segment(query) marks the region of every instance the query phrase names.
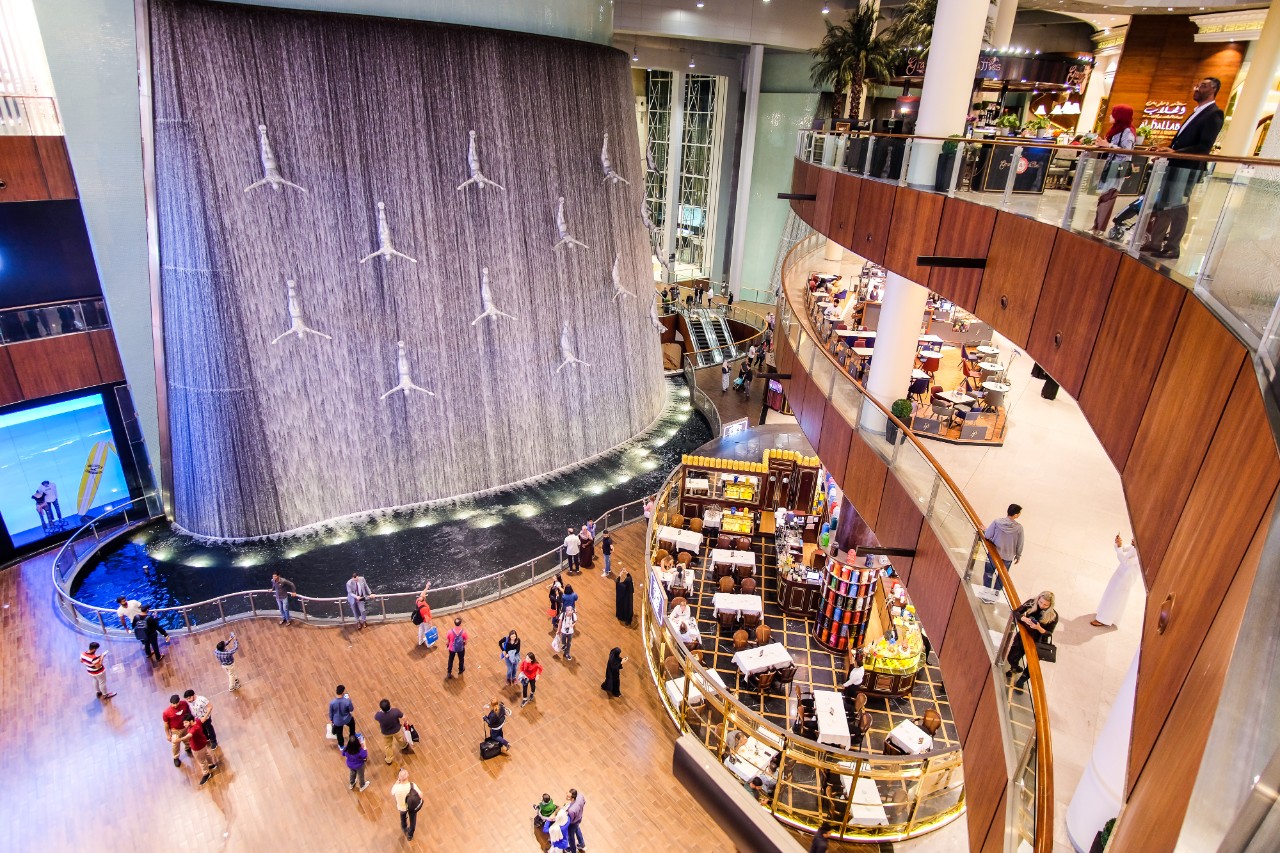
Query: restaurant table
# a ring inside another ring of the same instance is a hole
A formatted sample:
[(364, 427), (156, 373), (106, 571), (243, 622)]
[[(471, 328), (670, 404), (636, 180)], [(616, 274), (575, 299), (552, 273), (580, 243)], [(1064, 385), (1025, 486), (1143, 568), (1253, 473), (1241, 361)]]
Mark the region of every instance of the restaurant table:
[(754, 738), (748, 737), (738, 751), (726, 757), (725, 766), (729, 769), (745, 783), (756, 776), (767, 773), (769, 764), (777, 754), (777, 751), (765, 746)]
[(782, 643), (775, 642), (763, 646), (738, 652), (732, 657), (732, 661), (744, 676), (749, 676), (772, 669), (786, 668), (794, 663), (789, 652)]
[(707, 509), (703, 514), (703, 521), (704, 529), (707, 528), (719, 529), (721, 525), (722, 510), (717, 510)]
[[(857, 778), (849, 810), (849, 825), (868, 826), (888, 825), (889, 821), (883, 805), (883, 801), (875, 781), (865, 776)], [(839, 778), (844, 789), (845, 797), (849, 796), (850, 781), (855, 768), (852, 762), (841, 762), (841, 766), (850, 770), (850, 775), (840, 774)]]
[(818, 734), (817, 741), (842, 748), (847, 749), (851, 746), (850, 732), (842, 695), (836, 691), (826, 690), (813, 690), (814, 706), (817, 719)]
[(693, 478), (688, 478), (685, 482), (686, 491), (694, 491), (705, 492), (709, 491), (710, 485), (709, 479)]
[(717, 616), (722, 612), (735, 614), (740, 616), (744, 614), (762, 614), (763, 606), (762, 596), (758, 594), (745, 594), (717, 592), (712, 597), (713, 613)]
[(914, 368), (912, 371), (912, 378), (917, 380), (922, 379), (926, 380), (930, 378), (929, 374), (918, 368)]
[(1007, 384), (995, 381), (987, 381), (982, 384), (983, 390), (994, 391), (1000, 393), (1006, 393), (1011, 390), (1011, 386)]
[(979, 367), (984, 371), (992, 373), (999, 373), (1005, 370), (1005, 365), (1000, 362), (987, 361), (979, 363)]
[(851, 347), (852, 351), (854, 355), (860, 358), (869, 358), (874, 355), (874, 349), (863, 347)]
[(875, 331), (855, 330), (849, 330), (837, 330), (836, 334), (840, 335), (842, 337), (847, 337), (851, 338), (855, 337), (860, 338), (875, 338), (877, 333)]
[(680, 550), (688, 550), (696, 553), (700, 551), (703, 537), (701, 533), (684, 530), (668, 526), (660, 526), (658, 530), (658, 543), (671, 542)]
[(958, 391), (939, 392), (936, 396), (942, 399), (946, 400), (954, 405), (966, 405), (975, 402), (975, 398)]
[(926, 334), (918, 336), (918, 341), (921, 343), (941, 344), (946, 343), (939, 336), (931, 334)]
[(935, 358), (941, 358), (943, 354), (940, 349), (935, 350), (925, 349), (921, 349), (918, 356), (922, 359)]
[[(661, 581), (665, 586), (670, 587), (677, 579), (678, 568), (664, 571), (660, 566), (654, 566), (653, 570), (659, 577)], [(685, 570), (683, 580), (689, 581), (684, 586), (691, 587), (696, 575), (690, 570)]]
[[(666, 682), (665, 688), (672, 704), (677, 705), (681, 703), (685, 687), (686, 678), (683, 676)], [(689, 688), (688, 705), (699, 705), (705, 702), (705, 698), (699, 690), (699, 686), (708, 687), (703, 676), (697, 675)], [(716, 670), (707, 670), (708, 677), (722, 688), (728, 689), (723, 680)]]
[(920, 754), (930, 751), (933, 747), (933, 738), (917, 726), (910, 720), (902, 720), (889, 734), (886, 738), (908, 754)]
[(978, 353), (985, 356), (997, 356), (1001, 353), (998, 348), (993, 346), (982, 345), (975, 348)]
[(715, 548), (711, 550), (708, 569), (720, 564), (735, 566), (749, 566), (754, 567), (756, 563), (756, 554), (752, 551), (742, 551)]

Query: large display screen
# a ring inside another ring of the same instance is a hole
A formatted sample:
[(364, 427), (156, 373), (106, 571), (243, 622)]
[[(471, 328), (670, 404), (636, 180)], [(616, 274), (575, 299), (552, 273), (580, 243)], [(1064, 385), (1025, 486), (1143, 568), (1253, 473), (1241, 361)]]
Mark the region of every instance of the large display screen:
[(101, 393), (93, 393), (67, 400), (0, 415), (0, 514), (17, 549), (61, 531), (71, 531), (93, 517), (130, 498)]
[(78, 200), (23, 202), (0, 204), (0, 308), (18, 307), (101, 295), (101, 289), (81, 208)]

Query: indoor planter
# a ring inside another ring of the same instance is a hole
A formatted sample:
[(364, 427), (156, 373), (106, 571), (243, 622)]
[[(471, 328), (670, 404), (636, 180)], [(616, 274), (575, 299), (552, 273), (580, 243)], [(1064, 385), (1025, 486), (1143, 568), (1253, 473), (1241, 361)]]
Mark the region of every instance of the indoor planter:
[(959, 142), (954, 140), (960, 140), (965, 137), (953, 133), (943, 142), (935, 170), (935, 177), (934, 190), (938, 192), (946, 192), (950, 186), (950, 182), (955, 160), (958, 153)]
[[(890, 408), (893, 418), (904, 424), (909, 423), (912, 415), (912, 406), (910, 401), (904, 398), (894, 401)], [(905, 441), (905, 437), (894, 420), (890, 419), (886, 423), (886, 438), (893, 446)]]

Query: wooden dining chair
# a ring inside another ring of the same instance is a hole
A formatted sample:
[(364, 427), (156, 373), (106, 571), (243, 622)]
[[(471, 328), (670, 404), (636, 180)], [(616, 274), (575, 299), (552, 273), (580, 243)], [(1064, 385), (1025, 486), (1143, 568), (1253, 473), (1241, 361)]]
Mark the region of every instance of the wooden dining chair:
[(691, 593), (688, 587), (673, 584), (670, 590), (670, 593), (673, 598), (685, 598)]
[(655, 564), (660, 564), (662, 560), (670, 556), (670, 552), (665, 549), (660, 548), (654, 555), (655, 560)]
[(767, 670), (756, 675), (754, 681), (756, 690), (762, 694), (761, 698), (763, 699), (763, 694), (773, 685), (776, 675), (775, 671), (771, 670)]
[(733, 577), (730, 575), (725, 575), (719, 579), (719, 591), (723, 593), (733, 593), (735, 589), (735, 583)]
[(682, 569), (692, 561), (693, 555), (687, 551), (680, 551), (676, 558), (676, 561)]
[(669, 526), (679, 529), (683, 529), (685, 519), (683, 515), (677, 513), (671, 515)]
[(756, 580), (752, 577), (747, 577), (741, 584), (741, 594), (751, 595), (756, 593)]
[(672, 680), (683, 677), (684, 673), (679, 662), (673, 654), (666, 657), (663, 663), (663, 671), (668, 680)]
[(689, 520), (688, 530), (695, 532), (702, 532), (704, 521), (700, 518), (693, 518)]
[(736, 540), (736, 550), (745, 551), (752, 550), (751, 538), (747, 536), (739, 536)]
[(942, 719), (940, 713), (936, 710), (931, 708), (926, 710), (921, 720), (916, 724), (931, 737), (935, 737), (942, 724)]
[(736, 613), (725, 611), (721, 611), (717, 616), (718, 622), (721, 629), (731, 631), (736, 628), (738, 620)]
[(717, 535), (716, 547), (723, 550), (731, 550), (733, 546), (734, 537), (730, 534), (725, 533), (721, 533)]
[(758, 646), (766, 645), (770, 642), (771, 634), (771, 628), (765, 624), (760, 624), (755, 629), (755, 639)]
[(748, 646), (749, 635), (747, 631), (743, 629), (737, 629), (733, 635), (733, 644), (735, 651), (744, 651)]
[(749, 613), (741, 615), (745, 627), (749, 629), (754, 630), (760, 623), (761, 615), (756, 613)]

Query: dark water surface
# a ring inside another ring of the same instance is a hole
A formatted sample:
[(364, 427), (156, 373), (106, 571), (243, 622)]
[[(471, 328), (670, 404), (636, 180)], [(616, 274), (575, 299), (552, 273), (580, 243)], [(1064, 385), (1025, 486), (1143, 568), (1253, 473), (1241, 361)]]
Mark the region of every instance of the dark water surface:
[(274, 571), (294, 581), (301, 594), (317, 597), (340, 597), (353, 570), (363, 573), (376, 593), (419, 591), (428, 579), (438, 588), (512, 567), (560, 545), (570, 525), (576, 531), (585, 521), (621, 505), (654, 493), (685, 454), (712, 438), (706, 419), (690, 407), (685, 387), (673, 381), (670, 399), (661, 419), (645, 434), (598, 459), (534, 482), (487, 495), (407, 510), (381, 512), (365, 519), (320, 525), (314, 532), (273, 541), (238, 544), (211, 544), (179, 532), (163, 521), (140, 530), (104, 552), (82, 572), (71, 592), (82, 603), (113, 608), (119, 594), (159, 607), (188, 604), (243, 590), (267, 588)]

